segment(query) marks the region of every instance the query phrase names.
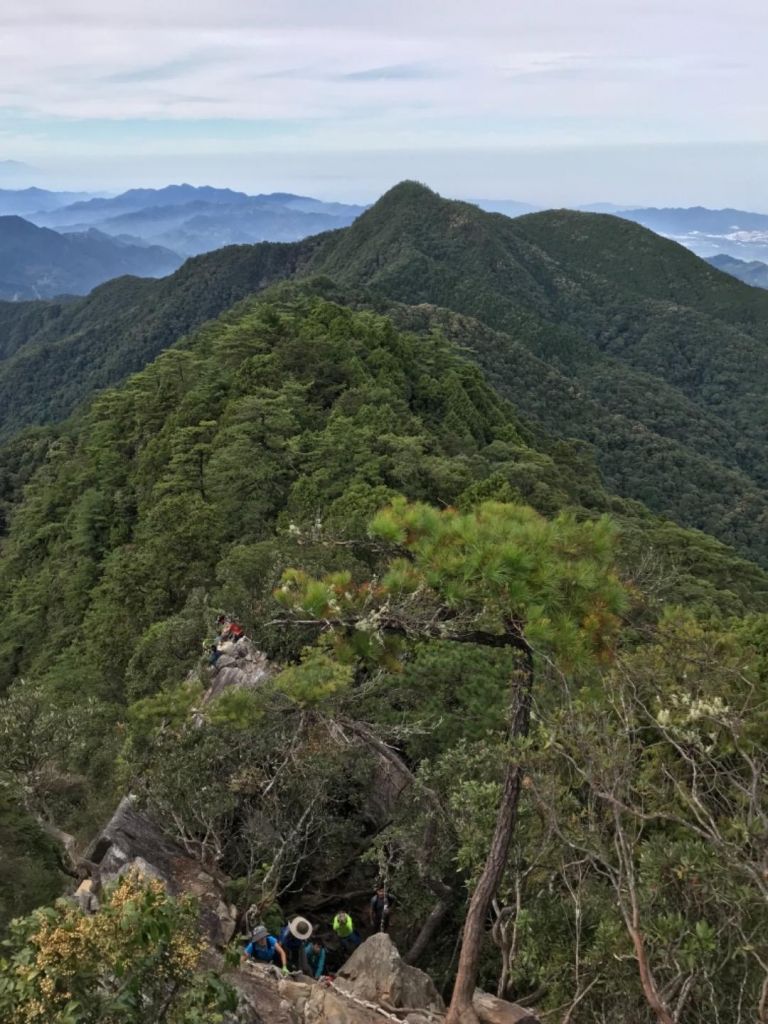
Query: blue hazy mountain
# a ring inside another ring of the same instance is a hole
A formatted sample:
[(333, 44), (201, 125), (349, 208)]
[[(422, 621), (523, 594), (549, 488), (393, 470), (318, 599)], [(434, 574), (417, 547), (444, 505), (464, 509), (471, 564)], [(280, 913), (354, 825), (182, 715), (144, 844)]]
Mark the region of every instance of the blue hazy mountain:
[(52, 211), (93, 197), (93, 193), (81, 192), (63, 192), (51, 191), (35, 187), (30, 187), (23, 189), (0, 189), (0, 215), (15, 215), (26, 216), (43, 212)]
[(724, 254), (746, 261), (768, 259), (768, 214), (732, 209), (714, 210), (697, 206), (688, 208), (647, 208), (618, 211), (617, 215), (642, 225), (666, 237), (679, 242), (702, 257)]
[(768, 263), (760, 261), (745, 261), (723, 254), (707, 258), (707, 262), (716, 268), (735, 277), (745, 283), (760, 288), (768, 289)]
[(161, 247), (128, 243), (94, 230), (82, 233), (62, 234), (37, 226), (18, 216), (0, 216), (0, 299), (16, 299), (46, 298), (66, 294), (84, 295), (103, 282), (122, 275), (134, 275), (142, 277), (159, 277), (171, 273), (178, 268), (182, 260), (177, 254)]
[(166, 247), (185, 255), (195, 255), (230, 244), (245, 244), (263, 241), (297, 241), (309, 235), (347, 226), (365, 209), (362, 205), (327, 203), (312, 197), (281, 193), (251, 195), (229, 189), (181, 184), (158, 189), (133, 189), (112, 198), (93, 198), (34, 214), (31, 218), (36, 224), (58, 230), (79, 230), (95, 228), (108, 235), (131, 238)]

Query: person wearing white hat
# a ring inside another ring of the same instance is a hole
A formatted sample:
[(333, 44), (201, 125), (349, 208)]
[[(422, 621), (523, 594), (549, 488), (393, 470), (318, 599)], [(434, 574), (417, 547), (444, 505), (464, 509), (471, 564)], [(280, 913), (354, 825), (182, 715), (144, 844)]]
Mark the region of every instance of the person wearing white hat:
[(298, 916), (291, 919), (283, 928), (280, 934), (280, 943), (285, 950), (292, 967), (312, 977), (305, 951), (305, 945), (312, 936), (313, 928), (310, 922), (304, 917)]

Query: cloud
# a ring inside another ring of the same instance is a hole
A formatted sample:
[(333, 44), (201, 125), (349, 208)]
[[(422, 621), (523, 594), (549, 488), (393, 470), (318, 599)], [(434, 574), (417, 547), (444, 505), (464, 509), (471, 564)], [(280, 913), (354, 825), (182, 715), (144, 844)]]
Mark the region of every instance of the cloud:
[(421, 81), (429, 79), (446, 77), (446, 72), (424, 64), (398, 64), (372, 68), (346, 73), (340, 76), (341, 80), (352, 81)]
[(518, 152), (538, 148), (763, 140), (768, 69), (762, 50), (768, 29), (768, 5), (759, 0), (583, 0), (569, 4), (552, 0), (391, 0), (385, 5), (368, 0), (217, 0), (133, 0), (129, 5), (93, 0), (27, 0), (0, 6), (0, 131), (6, 153), (35, 163), (95, 159), (107, 149), (119, 159), (157, 160), (176, 152), (182, 159), (227, 152), (252, 159), (261, 152), (345, 153)]

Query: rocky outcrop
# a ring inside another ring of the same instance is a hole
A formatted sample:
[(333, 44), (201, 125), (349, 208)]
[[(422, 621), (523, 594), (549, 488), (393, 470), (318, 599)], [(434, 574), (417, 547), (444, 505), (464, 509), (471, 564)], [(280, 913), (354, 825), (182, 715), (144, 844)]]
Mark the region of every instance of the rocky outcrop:
[(334, 988), (317, 983), (314, 987), (305, 1008), (303, 1020), (304, 1024), (385, 1024), (386, 1018), (374, 1009), (361, 1005)]
[(359, 999), (377, 1004), (386, 1009), (402, 1009), (443, 1011), (444, 1003), (431, 978), (422, 971), (405, 963), (388, 934), (380, 933), (373, 936), (357, 948), (337, 976), (336, 985), (342, 991)]
[[(270, 972), (256, 965), (249, 964), (226, 973), (226, 980), (237, 990), (239, 1005), (237, 1016), (238, 1024), (300, 1024), (300, 1020), (290, 1000), (281, 995), (278, 983)], [(209, 966), (221, 967), (220, 962)]]
[(172, 895), (192, 894), (199, 900), (201, 929), (212, 944), (219, 946), (226, 945), (234, 935), (236, 924), (236, 910), (225, 901), (221, 881), (202, 868), (201, 864), (165, 836), (157, 825), (145, 814), (140, 811), (131, 797), (126, 797), (120, 803), (112, 818), (86, 851), (84, 861), (88, 865), (97, 888), (113, 882), (131, 870), (137, 870), (142, 876), (160, 879)]
[(229, 641), (221, 644), (219, 648), (220, 654), (215, 664), (210, 670), (210, 684), (202, 700), (202, 707), (219, 697), (224, 691), (233, 687), (244, 689), (258, 689), (271, 678), (275, 671), (266, 655), (255, 647), (249, 639), (243, 638), (236, 643)]
[(539, 1024), (539, 1018), (528, 1009), (500, 999), (488, 993), (476, 990), (473, 997), (473, 1006), (482, 1024)]

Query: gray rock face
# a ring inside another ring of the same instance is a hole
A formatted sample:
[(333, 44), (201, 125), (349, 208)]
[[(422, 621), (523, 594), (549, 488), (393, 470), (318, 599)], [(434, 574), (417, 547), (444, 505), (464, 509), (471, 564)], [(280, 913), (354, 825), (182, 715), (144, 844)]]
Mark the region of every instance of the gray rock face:
[(221, 644), (219, 649), (221, 653), (215, 665), (210, 669), (211, 679), (209, 687), (202, 700), (203, 707), (218, 697), (226, 690), (233, 687), (245, 689), (256, 689), (264, 685), (271, 677), (275, 671), (266, 655), (255, 647), (246, 637), (235, 643), (229, 641)]
[(491, 995), (480, 990), (476, 990), (473, 997), (473, 1006), (482, 1024), (539, 1024), (539, 1018), (529, 1010)]
[(385, 1024), (386, 1019), (375, 1011), (359, 1005), (333, 989), (316, 983), (305, 1006), (303, 1024)]
[(403, 961), (387, 933), (379, 933), (370, 938), (357, 948), (337, 976), (336, 984), (342, 991), (365, 1001), (376, 1003), (386, 1008), (421, 1010), (444, 1010), (444, 1003), (431, 978), (420, 970), (407, 964)]
[(127, 796), (120, 803), (115, 813), (99, 836), (92, 842), (85, 855), (85, 860), (90, 862), (96, 882), (101, 886), (109, 884), (133, 869), (145, 877), (160, 879), (172, 895), (191, 894), (198, 899), (200, 906), (200, 926), (208, 940), (215, 945), (225, 945), (233, 936), (236, 925), (236, 910), (225, 901), (221, 882), (201, 867), (200, 863), (167, 838), (152, 820), (136, 808), (134, 800)]

